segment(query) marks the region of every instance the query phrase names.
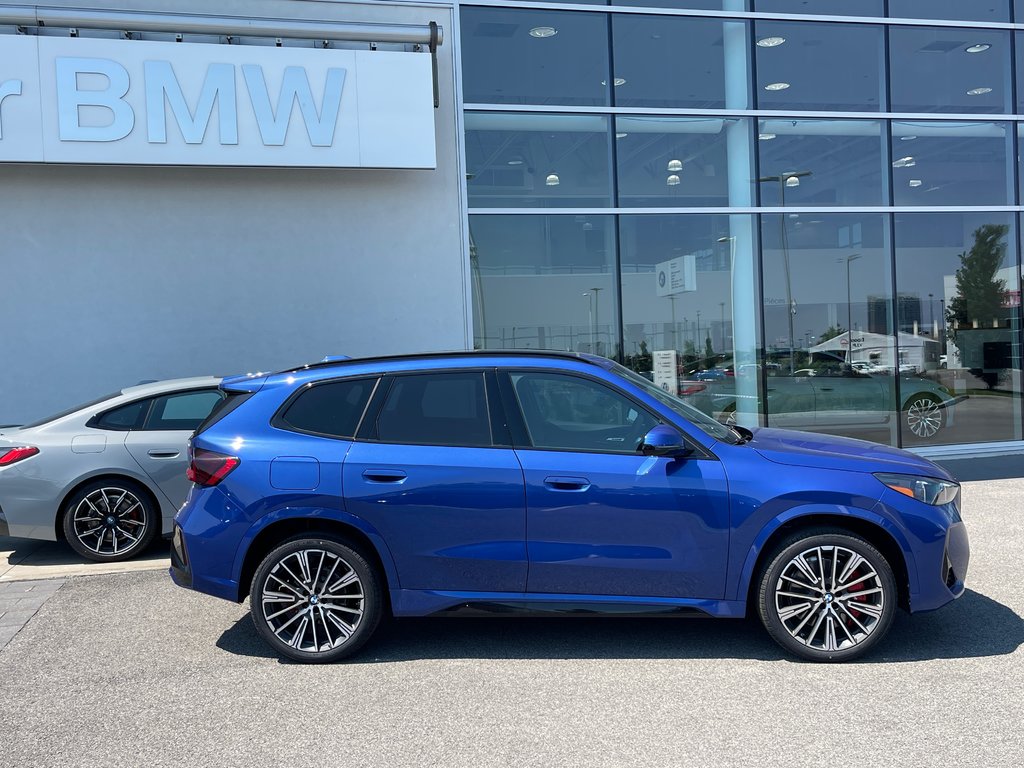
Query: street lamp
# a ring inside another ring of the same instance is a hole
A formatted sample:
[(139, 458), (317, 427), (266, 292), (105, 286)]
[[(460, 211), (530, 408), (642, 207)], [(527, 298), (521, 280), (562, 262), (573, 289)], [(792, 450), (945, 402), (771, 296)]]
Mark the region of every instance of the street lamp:
[[(790, 375), (795, 371), (795, 359), (794, 348), (795, 344), (794, 325), (794, 316), (796, 312), (796, 307), (792, 297), (792, 292), (789, 257), (788, 240), (785, 215), (783, 215), (781, 229), (786, 290), (786, 302), (788, 309), (788, 339), (790, 366)], [(779, 184), (781, 207), (785, 207), (785, 189), (799, 187), (801, 178), (812, 175), (812, 171), (789, 171), (780, 175), (759, 177), (757, 183), (774, 182)]]
[[(847, 332), (848, 338), (848, 342), (846, 358), (846, 366), (851, 368), (853, 347), (852, 324), (852, 317), (850, 265), (852, 261), (860, 258), (860, 254), (852, 254), (845, 257), (846, 267), (847, 306), (848, 324)], [(841, 256), (837, 261), (841, 262), (845, 259)]]
[[(599, 292), (604, 289), (598, 287), (589, 288), (591, 294), (594, 296), (594, 310), (593, 314), (594, 322), (594, 329), (595, 335), (599, 333)], [(595, 338), (594, 343), (594, 348), (593, 353), (598, 354), (597, 350), (599, 339)]]
[(674, 295), (670, 295), (667, 297), (670, 301), (671, 305), (671, 330), (672, 334), (673, 348), (678, 351), (678, 345), (675, 308), (675, 301), (677, 297)]

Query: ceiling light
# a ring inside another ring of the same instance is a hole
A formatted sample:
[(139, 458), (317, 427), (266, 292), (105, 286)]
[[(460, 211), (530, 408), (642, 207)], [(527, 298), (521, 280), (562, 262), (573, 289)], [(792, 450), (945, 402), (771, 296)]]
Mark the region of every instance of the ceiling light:
[(916, 135), (910, 135), (901, 137), (900, 138), (901, 141), (909, 141), (914, 140), (918, 138)]
[(784, 82), (777, 82), (765, 85), (764, 88), (767, 91), (781, 91), (789, 88), (791, 84)]
[(776, 138), (776, 133), (759, 133), (758, 138), (763, 141), (772, 140)]
[(990, 49), (992, 45), (985, 43), (978, 43), (970, 46), (965, 49), (967, 53), (978, 53), (986, 51)]
[[(613, 79), (613, 85), (617, 87), (623, 85), (627, 82), (625, 78), (617, 77)], [(601, 84), (603, 86), (607, 86), (607, 81), (602, 79)]]
[(523, 165), (524, 160), (520, 158), (514, 158), (507, 161), (507, 164), (511, 166), (516, 166)]
[(764, 48), (770, 48), (779, 46), (786, 42), (786, 38), (779, 36), (769, 36), (760, 39), (756, 42), (757, 46)]
[(621, 139), (627, 137), (629, 134), (626, 132), (620, 132), (616, 133), (616, 139)]
[(909, 187), (916, 188), (922, 186), (922, 180), (918, 179), (910, 179), (909, 182)]
[(547, 186), (558, 186), (560, 183), (559, 175), (552, 173), (547, 176), (545, 182)]
[(673, 174), (667, 177), (666, 184), (670, 186), (675, 186), (680, 184), (680, 176)]
[(906, 156), (895, 161), (891, 164), (895, 168), (901, 168), (912, 167), (916, 166), (916, 160), (911, 156)]
[(790, 176), (785, 176), (785, 186), (788, 188), (794, 188), (800, 186), (800, 178), (795, 175)]
[(536, 38), (547, 38), (555, 36), (558, 30), (550, 26), (538, 26), (529, 30), (529, 35)]
[(967, 91), (967, 95), (975, 96), (989, 94), (993, 89), (989, 87), (977, 87), (979, 88), (974, 88)]
[(677, 159), (673, 159), (668, 162), (666, 170), (670, 172), (678, 172), (682, 170), (683, 166), (682, 162)]

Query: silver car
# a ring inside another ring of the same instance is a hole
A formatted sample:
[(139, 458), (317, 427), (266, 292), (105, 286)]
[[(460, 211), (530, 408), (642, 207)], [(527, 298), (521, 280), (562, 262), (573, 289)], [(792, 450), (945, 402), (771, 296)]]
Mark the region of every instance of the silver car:
[(0, 535), (48, 540), (65, 539), (78, 554), (96, 561), (121, 561), (142, 552), (158, 533), (170, 534), (173, 516), (187, 495), (187, 443), (193, 431), (221, 401), (220, 378), (206, 377), (163, 381), (136, 386), (27, 426), (0, 428)]

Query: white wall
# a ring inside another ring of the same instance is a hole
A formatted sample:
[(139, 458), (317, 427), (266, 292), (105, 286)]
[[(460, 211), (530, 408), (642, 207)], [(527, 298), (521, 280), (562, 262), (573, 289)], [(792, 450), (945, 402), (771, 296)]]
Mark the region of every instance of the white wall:
[[(468, 347), (467, 260), (464, 252), (453, 62), (452, 14), (449, 7), (252, 0), (218, 5), (217, 13), (421, 24), (438, 20), (447, 35), (439, 56), (441, 108), (435, 111), (438, 163), (435, 171), (359, 171), (274, 169), (0, 165), (0, 305), (4, 321), (0, 336), (0, 423), (20, 423), (146, 379), (273, 369), (315, 360), (327, 354), (362, 355)], [(105, 7), (210, 13), (206, 3), (149, 1), (115, 3)]]

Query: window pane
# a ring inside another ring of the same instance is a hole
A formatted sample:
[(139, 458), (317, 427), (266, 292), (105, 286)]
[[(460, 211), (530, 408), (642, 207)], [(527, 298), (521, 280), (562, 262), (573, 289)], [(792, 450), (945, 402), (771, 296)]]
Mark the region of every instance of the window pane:
[(762, 240), (768, 425), (811, 430), (895, 444), (895, 373), (897, 365), (892, 325), (891, 266), (887, 216), (867, 214), (790, 214), (762, 216)]
[(884, 17), (884, 5), (883, 0), (755, 0), (755, 10), (761, 12), (784, 13), (801, 13), (823, 15), (858, 16), (865, 16)]
[(889, 0), (889, 17), (926, 19), (971, 20), (1003, 22), (1009, 21), (1009, 0)]
[[(755, 26), (758, 107), (765, 109), (798, 109), (852, 111), (878, 111), (883, 100), (880, 67), (882, 56), (882, 32), (880, 27), (858, 24), (827, 24), (792, 22), (758, 21)], [(768, 41), (776, 44), (766, 46)]]
[(629, 6), (674, 8), (704, 10), (749, 11), (749, 0), (612, 0), (610, 4), (621, 6)]
[(626, 366), (652, 379), (655, 352), (675, 353), (678, 379), (658, 384), (708, 415), (724, 420), (734, 417), (738, 407), (741, 423), (757, 425), (757, 364), (756, 318), (750, 299), (756, 284), (752, 251), (752, 217), (745, 215), (622, 215), (620, 222), (623, 312)]
[(473, 207), (605, 207), (611, 204), (611, 185), (609, 169), (609, 119), (603, 116), (579, 115), (496, 113), (470, 113), (465, 115), (469, 205)]
[(1013, 202), (1007, 168), (1008, 160), (1009, 124), (980, 122), (893, 122), (892, 152), (894, 203), (898, 205), (1004, 205)]
[(613, 267), (615, 258), (612, 216), (474, 215), (470, 217), (471, 259), (474, 306), (475, 347), (492, 349), (533, 348), (591, 352), (614, 358), (618, 351), (618, 320), (615, 309)]
[(1008, 32), (995, 30), (919, 27), (892, 27), (890, 34), (891, 109), (896, 112), (935, 113), (1006, 113), (1011, 111), (1010, 62), (1010, 38)]
[(745, 109), (749, 104), (745, 70), (741, 70), (737, 89), (728, 89), (725, 74), (726, 56), (742, 64), (748, 54), (745, 22), (683, 17), (620, 14), (612, 17), (615, 52), (614, 103), (618, 106), (640, 106), (674, 108), (718, 108)]
[(289, 426), (302, 431), (347, 438), (353, 437), (377, 379), (358, 379), (324, 383), (307, 388), (289, 407), (281, 419)]
[(205, 420), (212, 410), (222, 399), (220, 390), (205, 390), (205, 391), (168, 395), (156, 398), (145, 427), (146, 430), (194, 430)]
[(758, 146), (761, 177), (760, 182), (761, 204), (767, 206), (792, 205), (879, 205), (884, 203), (882, 168), (882, 124), (876, 121), (844, 120), (760, 120)]
[(464, 7), (461, 14), (464, 100), (468, 103), (554, 104), (575, 105), (608, 105), (611, 87), (608, 83), (608, 16), (600, 13), (574, 13), (521, 9), (514, 10), (478, 7)]
[[(901, 310), (901, 347), (906, 336), (909, 355), (918, 347), (924, 350), (913, 362), (920, 372), (901, 382), (901, 396), (906, 404), (917, 404), (913, 419), (900, 419), (904, 444), (982, 442), (1021, 439), (1020, 270), (1013, 214), (1003, 213), (897, 214), (895, 222), (897, 281)], [(953, 397), (957, 402), (951, 407), (935, 408)]]
[(742, 134), (736, 139), (746, 160), (749, 150), (747, 121), (741, 119), (693, 118), (617, 117), (616, 123), (619, 206), (650, 207), (728, 206), (730, 197), (728, 149), (731, 131), (736, 130)]
[(474, 372), (458, 373), (428, 374), (396, 377), (377, 420), (377, 439), (384, 442), (477, 447), (491, 445), (490, 427), (485, 395), (483, 374)]
[(97, 421), (96, 426), (101, 429), (124, 431), (136, 429), (152, 401), (148, 399), (128, 404), (107, 412)]
[(634, 453), (648, 431), (660, 422), (622, 395), (601, 384), (576, 377), (555, 374), (533, 373), (512, 373), (511, 379), (533, 447), (582, 451)]

